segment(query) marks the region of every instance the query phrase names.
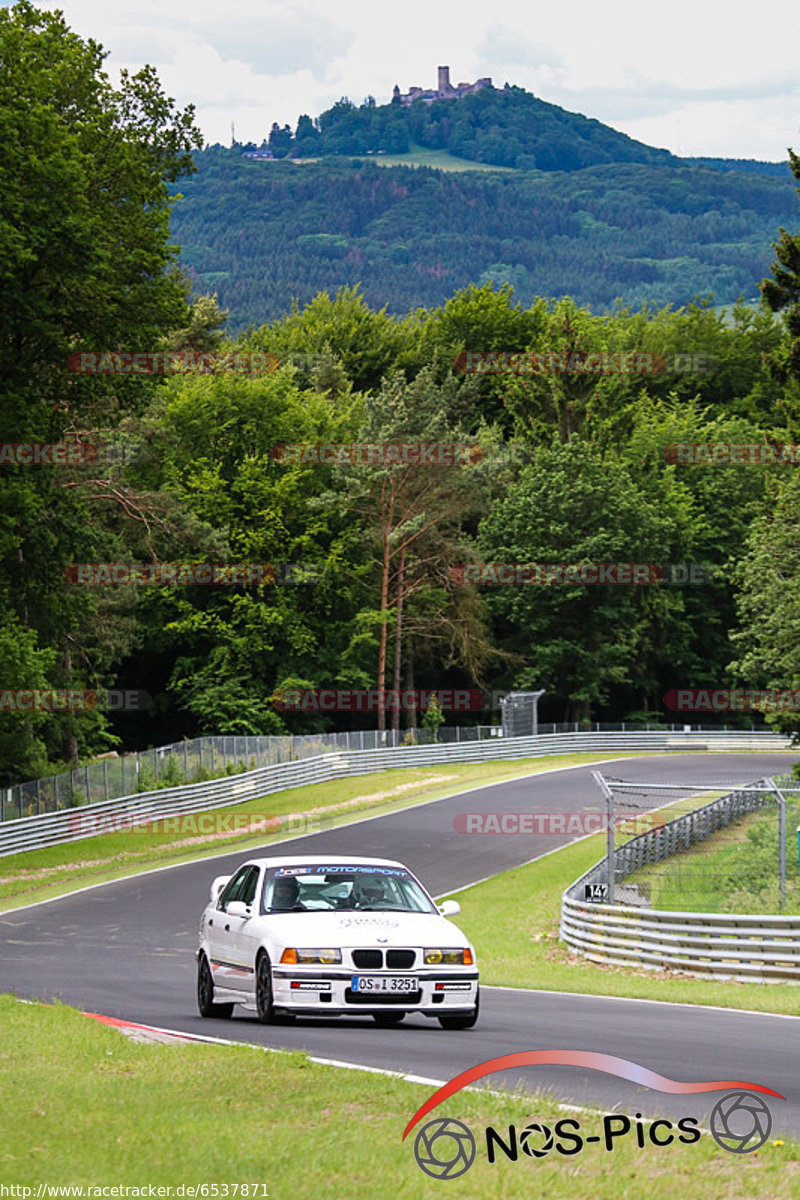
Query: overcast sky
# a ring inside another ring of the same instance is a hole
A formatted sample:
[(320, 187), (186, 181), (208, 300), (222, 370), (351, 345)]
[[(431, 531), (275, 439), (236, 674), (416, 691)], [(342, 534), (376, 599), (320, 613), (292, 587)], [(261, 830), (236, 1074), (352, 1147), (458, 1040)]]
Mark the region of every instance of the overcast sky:
[(39, 7), (62, 8), (70, 25), (83, 37), (94, 37), (111, 52), (106, 69), (154, 64), (165, 89), (182, 106), (193, 101), (207, 141), (229, 144), (231, 120), (239, 141), (261, 141), (273, 121), (294, 125), (301, 112), (315, 116), (345, 94), (358, 104), (369, 94), (386, 103), (393, 85), (435, 87), (437, 65), (450, 64), (453, 83), (489, 75), (497, 87), (507, 81), (524, 87), (543, 99), (599, 119), (640, 140), (679, 154), (784, 159), (788, 145), (800, 152), (800, 4), (795, 0), (764, 0), (738, 8), (713, 0), (674, 0), (668, 5), (632, 0), (577, 0), (564, 4), (532, 5), (529, 0), (405, 0), (390, 4), (383, 0), (64, 0), (51, 5), (39, 0)]

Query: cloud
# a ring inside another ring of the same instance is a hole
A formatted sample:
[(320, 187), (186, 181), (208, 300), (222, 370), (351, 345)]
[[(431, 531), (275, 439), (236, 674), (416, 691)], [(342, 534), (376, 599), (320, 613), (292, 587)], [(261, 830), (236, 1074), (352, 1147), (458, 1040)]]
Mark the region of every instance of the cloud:
[(487, 30), (477, 49), (479, 56), (493, 66), (516, 66), (523, 65), (531, 68), (544, 67), (560, 67), (564, 65), (564, 60), (558, 52), (548, 46), (531, 40), (527, 35), (511, 27), (495, 21)]

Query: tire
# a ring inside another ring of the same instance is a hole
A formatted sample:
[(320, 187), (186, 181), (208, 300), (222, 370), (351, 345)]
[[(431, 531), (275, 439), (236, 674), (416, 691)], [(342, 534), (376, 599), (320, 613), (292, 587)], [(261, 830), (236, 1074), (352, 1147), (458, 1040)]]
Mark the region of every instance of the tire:
[(474, 1027), (478, 1019), (480, 1006), (480, 995), (478, 990), (475, 1007), (472, 1013), (464, 1014), (441, 1016), (437, 1018), (442, 1028), (446, 1030), (465, 1030)]
[(271, 965), (267, 952), (261, 951), (257, 957), (255, 971), (255, 992), (258, 1020), (263, 1024), (273, 1024), (276, 1019), (273, 1002), (273, 995)]
[(406, 1012), (402, 1012), (386, 1011), (388, 1012), (373, 1013), (372, 1018), (379, 1027), (391, 1027), (399, 1024), (405, 1018)]
[(213, 977), (205, 954), (201, 954), (198, 961), (197, 984), (197, 998), (199, 1014), (205, 1018), (214, 1018), (227, 1019), (232, 1016), (234, 1003), (215, 1003), (213, 999), (214, 991)]

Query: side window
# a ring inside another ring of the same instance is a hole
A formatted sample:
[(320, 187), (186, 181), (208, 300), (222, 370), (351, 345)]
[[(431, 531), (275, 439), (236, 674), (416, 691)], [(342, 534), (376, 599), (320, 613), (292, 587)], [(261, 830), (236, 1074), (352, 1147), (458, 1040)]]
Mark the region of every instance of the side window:
[(233, 877), (226, 886), (220, 896), (217, 904), (217, 908), (223, 911), (227, 911), (227, 906), (230, 902), (241, 898), (241, 892), (253, 868), (247, 866), (240, 869)]
[(259, 874), (259, 869), (251, 866), (249, 874), (244, 882), (239, 899), (248, 906), (252, 906), (254, 901)]

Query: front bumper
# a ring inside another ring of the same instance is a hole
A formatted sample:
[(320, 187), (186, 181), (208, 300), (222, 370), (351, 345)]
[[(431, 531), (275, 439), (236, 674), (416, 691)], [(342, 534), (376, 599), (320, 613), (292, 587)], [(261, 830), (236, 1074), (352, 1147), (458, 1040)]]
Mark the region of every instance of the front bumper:
[(479, 974), (474, 968), (448, 971), (416, 970), (407, 973), (419, 983), (418, 991), (396, 993), (367, 993), (362, 995), (352, 990), (353, 974), (397, 976), (403, 973), (389, 971), (313, 970), (308, 972), (279, 966), (273, 968), (273, 1003), (277, 1009), (320, 1013), (364, 1013), (388, 1011), (419, 1012), (434, 1016), (446, 1013), (468, 1013), (474, 1010), (477, 998)]

